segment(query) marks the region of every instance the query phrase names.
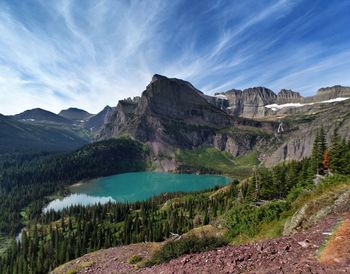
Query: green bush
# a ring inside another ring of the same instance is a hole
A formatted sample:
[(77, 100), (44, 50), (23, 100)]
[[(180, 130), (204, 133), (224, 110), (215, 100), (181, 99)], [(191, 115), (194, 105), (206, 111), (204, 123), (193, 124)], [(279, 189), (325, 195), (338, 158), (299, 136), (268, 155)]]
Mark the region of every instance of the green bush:
[(176, 241), (172, 241), (167, 243), (159, 250), (155, 252), (151, 258), (145, 265), (149, 266), (166, 262), (174, 258), (176, 258), (182, 255), (187, 254), (202, 252), (217, 248), (218, 247), (223, 246), (228, 244), (227, 240), (221, 237), (206, 237), (188, 236)]
[(228, 233), (229, 237), (233, 238), (240, 234), (244, 234), (250, 237), (252, 237), (259, 233), (262, 224), (264, 223), (271, 222), (280, 218), (281, 214), (289, 209), (289, 204), (284, 201), (272, 201), (274, 202), (269, 202), (259, 207), (251, 204), (237, 204), (226, 214), (225, 221), (226, 226), (228, 229)]
[(138, 255), (134, 255), (132, 256), (128, 259), (128, 263), (131, 264), (136, 264), (142, 260), (142, 257)]

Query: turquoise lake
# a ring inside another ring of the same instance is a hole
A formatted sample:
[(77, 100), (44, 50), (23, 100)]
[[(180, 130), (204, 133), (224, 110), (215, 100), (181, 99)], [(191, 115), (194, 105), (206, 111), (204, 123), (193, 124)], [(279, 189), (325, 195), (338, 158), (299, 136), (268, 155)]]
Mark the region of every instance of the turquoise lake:
[(51, 202), (44, 210), (45, 211), (50, 209), (59, 210), (75, 204), (88, 205), (98, 203), (107, 203), (108, 201), (127, 202), (132, 202), (145, 200), (153, 196), (166, 192), (179, 192), (177, 191), (188, 192), (197, 191), (209, 189), (215, 186), (220, 186), (228, 184), (231, 180), (222, 176), (186, 174), (147, 172), (134, 172), (115, 175), (91, 180), (87, 182), (71, 186), (70, 189), (72, 194), (62, 199), (58, 199)]

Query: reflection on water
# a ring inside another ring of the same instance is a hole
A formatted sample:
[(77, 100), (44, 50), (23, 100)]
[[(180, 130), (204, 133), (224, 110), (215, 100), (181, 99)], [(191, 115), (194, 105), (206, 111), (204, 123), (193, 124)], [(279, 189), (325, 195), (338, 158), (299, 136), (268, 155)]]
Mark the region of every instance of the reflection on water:
[(132, 173), (127, 173), (110, 176), (91, 180), (87, 182), (71, 186), (70, 189), (73, 194), (62, 199), (58, 199), (51, 202), (44, 210), (45, 212), (51, 209), (58, 210), (77, 204), (82, 205), (89, 205), (99, 203), (103, 204), (110, 201), (125, 202), (132, 202), (145, 200), (156, 195), (167, 192), (189, 192), (209, 189), (215, 186), (220, 186), (228, 184), (230, 180), (226, 177), (209, 175), (183, 174), (148, 172), (136, 172)]
[(116, 201), (111, 197), (98, 197), (92, 196), (85, 194), (72, 194), (62, 199), (57, 199), (49, 203), (49, 205), (43, 209), (44, 214), (45, 213), (52, 209), (58, 211), (70, 206), (75, 205), (81, 205), (85, 206), (95, 204), (99, 204), (97, 203), (103, 204), (107, 203), (111, 201)]

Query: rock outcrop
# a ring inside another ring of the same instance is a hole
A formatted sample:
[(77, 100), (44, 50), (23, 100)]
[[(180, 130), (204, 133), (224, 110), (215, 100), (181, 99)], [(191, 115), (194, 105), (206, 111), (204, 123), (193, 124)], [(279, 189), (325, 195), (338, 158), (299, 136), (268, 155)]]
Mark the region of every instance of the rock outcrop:
[(115, 108), (108, 106), (107, 105), (104, 109), (97, 114), (88, 119), (84, 125), (84, 127), (93, 133), (97, 132), (103, 125), (107, 123), (112, 115), (113, 115)]
[(285, 122), (289, 124), (289, 129), (280, 140), (276, 142), (275, 146), (269, 149), (268, 157), (264, 161), (267, 166), (271, 166), (279, 162), (287, 160), (300, 160), (311, 155), (312, 145), (316, 137), (317, 132), (322, 126), (326, 133), (326, 139), (328, 144), (331, 144), (331, 140), (334, 132), (336, 129), (339, 135), (346, 139), (350, 139), (350, 99), (336, 104), (321, 104), (316, 108), (310, 110), (302, 115), (293, 116), (293, 115), (287, 117)]
[(266, 109), (265, 106), (272, 103), (276, 101), (277, 96), (273, 91), (264, 87), (256, 87), (252, 88), (249, 88), (242, 91), (237, 89), (230, 90), (224, 93), (218, 93), (214, 95), (218, 98), (225, 98), (228, 102), (227, 112), (233, 115), (238, 116), (249, 118), (256, 118), (265, 116)]
[[(178, 79), (158, 75), (154, 75), (150, 83), (140, 97), (118, 101), (118, 106), (113, 110), (97, 135), (97, 139), (101, 140), (125, 135), (150, 145), (152, 151), (156, 157), (157, 165), (163, 170), (172, 170), (176, 167), (175, 158), (175, 152), (177, 148), (186, 149), (192, 149), (204, 146), (212, 146), (221, 151), (226, 151), (235, 156), (241, 155), (253, 149), (259, 149), (261, 160), (268, 166), (286, 160), (299, 160), (310, 155), (316, 131), (322, 125), (327, 133), (327, 140), (330, 141), (334, 129), (338, 129), (339, 134), (344, 137), (349, 138), (350, 126), (349, 112), (350, 106), (350, 100), (331, 103), (305, 103), (308, 101), (335, 98), (339, 96), (346, 96), (349, 88), (337, 87), (322, 89), (313, 97), (303, 98), (298, 92), (284, 89), (276, 95), (272, 90), (262, 87), (257, 87), (244, 90), (232, 90), (212, 96), (205, 95), (188, 82)], [(288, 107), (275, 110), (270, 104), (304, 105), (301, 107)], [(256, 121), (268, 115), (269, 122)], [(282, 123), (282, 130), (278, 129)]]
[(293, 90), (282, 89), (277, 95), (276, 102), (277, 104), (296, 103), (301, 102), (303, 101), (303, 97), (301, 96), (299, 92), (291, 91)]
[[(190, 149), (206, 145), (216, 147), (221, 150), (228, 151), (234, 155), (241, 155), (252, 149), (265, 138), (255, 134), (253, 129), (260, 128), (272, 134), (274, 123), (262, 123), (233, 116), (224, 111), (214, 101), (209, 102), (205, 95), (187, 82), (179, 79), (172, 79), (159, 75), (154, 75), (150, 83), (140, 98), (131, 99), (119, 101), (118, 105), (108, 121), (102, 128), (97, 137), (100, 140), (126, 135), (145, 143), (149, 144), (154, 155), (167, 155), (166, 159), (173, 158), (176, 148)], [(176, 167), (168, 162), (163, 165), (159, 162), (159, 166)], [(240, 135), (232, 132), (241, 130)], [(260, 100), (252, 95), (252, 100)], [(253, 130), (248, 131), (249, 127)]]
[(338, 85), (337, 85), (330, 87), (320, 88), (317, 92), (315, 96), (310, 97), (308, 97), (312, 99), (312, 101), (319, 101), (330, 100), (335, 98), (344, 97), (350, 97), (350, 87), (345, 87)]
[(208, 96), (207, 97), (208, 102), (215, 104), (232, 115), (248, 118), (262, 118), (268, 116), (276, 116), (288, 114), (301, 113), (320, 108), (320, 104), (333, 103), (329, 100), (350, 98), (350, 87), (334, 86), (319, 89), (316, 95), (308, 97), (302, 97), (298, 92), (290, 90), (283, 89), (276, 95), (272, 90), (262, 87), (249, 88), (242, 91), (234, 89), (221, 93), (216, 93), (214, 97)]

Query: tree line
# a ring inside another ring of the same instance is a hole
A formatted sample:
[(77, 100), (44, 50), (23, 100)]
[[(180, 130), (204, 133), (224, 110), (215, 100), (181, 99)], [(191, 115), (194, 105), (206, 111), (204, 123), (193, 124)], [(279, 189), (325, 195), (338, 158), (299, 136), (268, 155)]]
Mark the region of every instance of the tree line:
[[(270, 169), (263, 167), (257, 168), (250, 178), (239, 183), (235, 182), (230, 185), (226, 191), (209, 191), (187, 194), (181, 193), (163, 194), (143, 202), (131, 203), (109, 203), (104, 205), (82, 206), (73, 206), (58, 212), (50, 211), (44, 214), (39, 211), (32, 216), (32, 221), (23, 234), (21, 242), (14, 243), (5, 256), (0, 259), (0, 273), (44, 273), (65, 262), (92, 251), (119, 245), (148, 241), (162, 241), (169, 237), (170, 233), (182, 234), (195, 227), (205, 225), (213, 222), (220, 216), (225, 216), (226, 225), (232, 238), (245, 231), (248, 235), (253, 236), (257, 233), (261, 222), (276, 220), (288, 209), (292, 201), (297, 198), (301, 190), (313, 188), (315, 175), (326, 175), (334, 173), (345, 174), (350, 174), (350, 142), (341, 138), (335, 133), (330, 144), (326, 143), (324, 130), (322, 128), (317, 132), (313, 147), (311, 157), (298, 161), (284, 162)], [(47, 182), (42, 191), (49, 185)]]

